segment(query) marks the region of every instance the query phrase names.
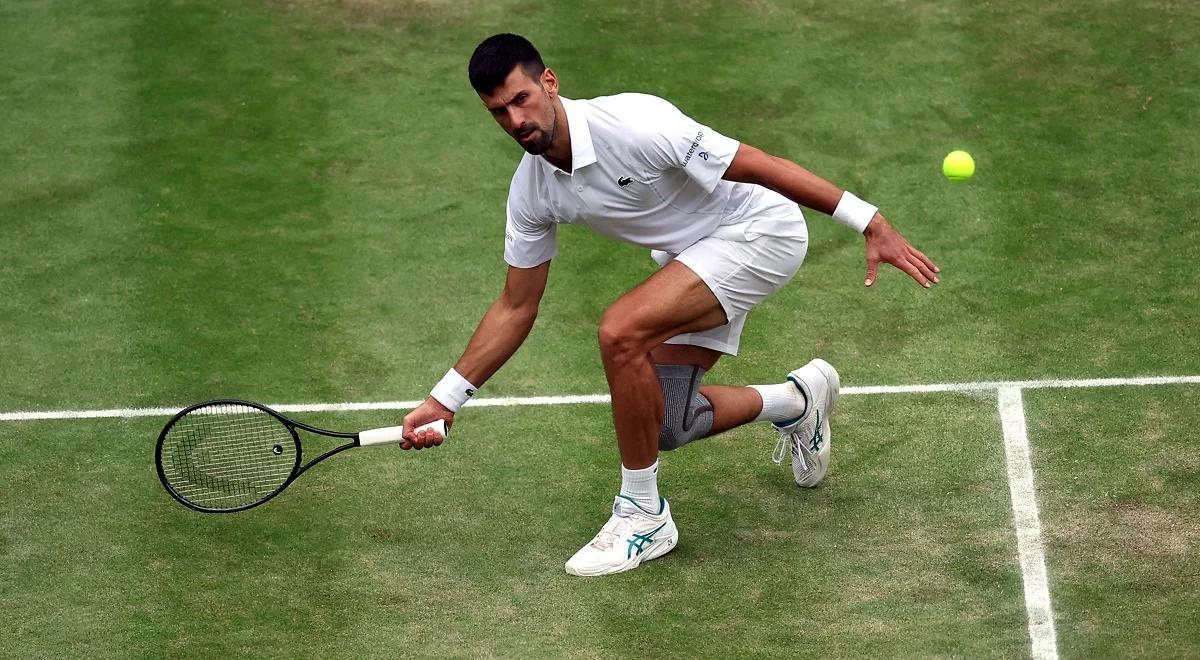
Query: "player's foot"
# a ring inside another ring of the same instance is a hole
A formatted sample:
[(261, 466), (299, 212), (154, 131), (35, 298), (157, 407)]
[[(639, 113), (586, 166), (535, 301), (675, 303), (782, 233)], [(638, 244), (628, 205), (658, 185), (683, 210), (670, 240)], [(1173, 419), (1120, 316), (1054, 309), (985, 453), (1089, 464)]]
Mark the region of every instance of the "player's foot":
[(796, 483), (803, 487), (814, 487), (822, 481), (828, 469), (830, 459), (831, 435), (829, 420), (833, 413), (839, 393), (840, 381), (837, 371), (827, 362), (821, 359), (815, 359), (802, 367), (791, 372), (787, 378), (806, 398), (807, 404), (804, 414), (798, 418), (772, 424), (780, 435), (774, 454), (774, 461), (780, 464), (790, 448), (793, 472)]
[(582, 576), (595, 576), (621, 572), (635, 568), (642, 562), (657, 558), (672, 550), (677, 544), (679, 535), (666, 500), (662, 498), (659, 511), (653, 514), (641, 508), (630, 499), (619, 495), (614, 502), (613, 514), (593, 540), (582, 548), (565, 563), (566, 573)]

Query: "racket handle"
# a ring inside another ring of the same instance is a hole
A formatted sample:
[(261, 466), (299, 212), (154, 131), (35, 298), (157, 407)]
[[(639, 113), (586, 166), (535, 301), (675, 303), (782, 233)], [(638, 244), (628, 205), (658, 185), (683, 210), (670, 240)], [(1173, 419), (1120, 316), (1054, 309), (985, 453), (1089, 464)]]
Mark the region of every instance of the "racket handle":
[[(363, 431), (358, 434), (359, 445), (364, 446), (384, 444), (397, 444), (403, 441), (402, 432), (404, 426), (391, 426)], [(432, 429), (444, 437), (448, 436), (444, 420), (438, 419), (431, 423), (416, 428), (415, 431)]]

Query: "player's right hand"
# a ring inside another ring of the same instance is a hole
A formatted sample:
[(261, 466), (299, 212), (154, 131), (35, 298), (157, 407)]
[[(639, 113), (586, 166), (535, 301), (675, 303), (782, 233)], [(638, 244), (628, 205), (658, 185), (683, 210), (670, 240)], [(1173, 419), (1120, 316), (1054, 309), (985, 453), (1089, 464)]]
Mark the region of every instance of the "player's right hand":
[(877, 213), (865, 229), (867, 270), (864, 284), (868, 287), (872, 286), (876, 279), (877, 268), (880, 263), (889, 263), (910, 276), (919, 284), (926, 288), (940, 282), (938, 275), (940, 268), (924, 254), (918, 250), (887, 222), (881, 214)]
[(453, 424), (454, 413), (432, 398), (427, 398), (424, 402), (404, 417), (402, 435), (404, 439), (399, 446), (404, 450), (440, 446), (445, 438), (434, 430), (413, 431), (418, 427), (428, 424), (440, 419), (445, 421), (447, 432)]

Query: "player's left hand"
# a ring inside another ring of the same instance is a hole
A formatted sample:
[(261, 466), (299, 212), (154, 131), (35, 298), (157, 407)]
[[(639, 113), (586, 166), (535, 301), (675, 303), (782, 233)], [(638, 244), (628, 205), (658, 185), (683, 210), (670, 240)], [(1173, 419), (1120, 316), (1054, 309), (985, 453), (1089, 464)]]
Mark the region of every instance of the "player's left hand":
[(927, 288), (940, 281), (936, 274), (941, 271), (936, 264), (913, 246), (896, 230), (886, 220), (881, 214), (877, 213), (865, 229), (867, 270), (864, 286), (871, 287), (875, 281), (878, 264), (882, 262), (889, 263), (908, 274), (921, 285)]

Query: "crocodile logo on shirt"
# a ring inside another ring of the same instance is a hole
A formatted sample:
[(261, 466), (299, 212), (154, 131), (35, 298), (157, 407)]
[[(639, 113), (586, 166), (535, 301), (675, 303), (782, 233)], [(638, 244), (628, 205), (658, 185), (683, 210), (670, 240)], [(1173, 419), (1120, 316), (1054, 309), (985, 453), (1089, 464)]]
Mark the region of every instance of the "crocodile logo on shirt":
[(620, 177), (617, 181), (618, 185), (623, 188), (627, 186), (633, 182), (633, 178), (626, 176)]

